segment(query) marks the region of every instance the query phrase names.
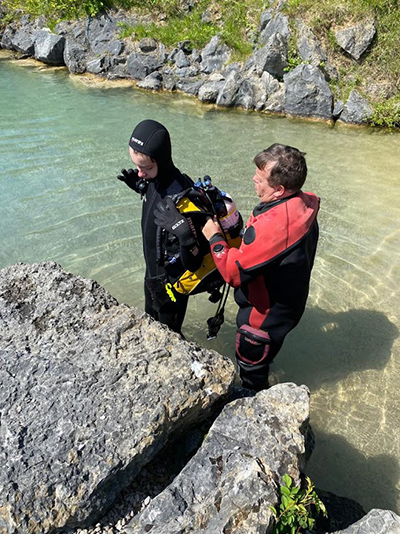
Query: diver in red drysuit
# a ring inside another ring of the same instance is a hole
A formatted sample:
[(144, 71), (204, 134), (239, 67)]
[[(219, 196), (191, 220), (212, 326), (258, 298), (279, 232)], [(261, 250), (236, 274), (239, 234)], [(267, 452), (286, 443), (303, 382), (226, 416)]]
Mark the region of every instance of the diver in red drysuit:
[(306, 178), (307, 169), (303, 153), (292, 147), (275, 144), (253, 158), (257, 168), (254, 178), (255, 190), (261, 201), (254, 209), (248, 220), (240, 249), (229, 248), (217, 223), (210, 219), (202, 230), (209, 241), (215, 264), (226, 282), (235, 288), (235, 300), (239, 307), (237, 315), (236, 358), (243, 386), (259, 391), (268, 387), (268, 377), (269, 365), (279, 351), (288, 332), (297, 325), (304, 311), (309, 291), (309, 283), (319, 235), (317, 216), (320, 200), (314, 193), (304, 193), (300, 190)]

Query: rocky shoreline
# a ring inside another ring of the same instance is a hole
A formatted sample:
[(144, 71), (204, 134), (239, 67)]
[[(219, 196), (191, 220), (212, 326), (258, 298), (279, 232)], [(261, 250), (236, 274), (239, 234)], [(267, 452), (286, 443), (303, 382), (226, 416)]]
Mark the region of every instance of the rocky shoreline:
[[(297, 21), (297, 52), (303, 63), (288, 71), (289, 40), (292, 36), (288, 18), (278, 10), (268, 9), (262, 13), (254, 41), (254, 51), (245, 63), (231, 62), (232, 52), (216, 34), (202, 50), (193, 49), (189, 41), (184, 41), (172, 50), (151, 38), (146, 38), (139, 41), (120, 37), (122, 25), (135, 27), (140, 21), (137, 16), (120, 11), (112, 12), (83, 20), (58, 23), (53, 33), (42, 19), (31, 20), (24, 15), (19, 22), (1, 26), (0, 17), (0, 48), (13, 51), (20, 58), (31, 57), (48, 65), (64, 66), (73, 74), (88, 73), (111, 81), (130, 80), (140, 89), (152, 91), (177, 91), (197, 98), (201, 102), (219, 107), (234, 107), (260, 112), (349, 124), (365, 124), (372, 115), (372, 108), (367, 99), (353, 88), (346, 102), (336, 100), (329, 84), (339, 81), (339, 72), (312, 31), (301, 21)], [(346, 55), (357, 61), (367, 53), (377, 31), (372, 20), (336, 32), (336, 42)]]

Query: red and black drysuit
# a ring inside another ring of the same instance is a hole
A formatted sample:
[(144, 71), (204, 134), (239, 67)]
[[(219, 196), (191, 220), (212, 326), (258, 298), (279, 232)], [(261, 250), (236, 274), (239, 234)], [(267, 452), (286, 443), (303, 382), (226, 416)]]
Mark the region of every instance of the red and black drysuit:
[(317, 219), (317, 214), (319, 207), (319, 198), (312, 193), (304, 193), (300, 191), (282, 200), (258, 204), (247, 222), (241, 246), (237, 249), (228, 246), (222, 235), (216, 233), (210, 240), (211, 250), (216, 266), (226, 282), (235, 288), (235, 300), (239, 307), (237, 316), (236, 357), (243, 386), (258, 390), (267, 387), (269, 365), (280, 349), (287, 333), (297, 325), (304, 311), (309, 290), (309, 283), (315, 255), (319, 233)]

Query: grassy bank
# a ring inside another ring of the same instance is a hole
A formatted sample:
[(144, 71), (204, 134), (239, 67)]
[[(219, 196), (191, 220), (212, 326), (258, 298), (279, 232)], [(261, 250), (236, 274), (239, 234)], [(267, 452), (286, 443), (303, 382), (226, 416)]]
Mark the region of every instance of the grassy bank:
[[(400, 57), (397, 52), (400, 48), (400, 2), (395, 0), (298, 0), (287, 0), (282, 10), (290, 19), (294, 37), (296, 32), (295, 19), (300, 18), (311, 28), (325, 48), (330, 60), (338, 69), (339, 81), (331, 84), (337, 98), (345, 100), (353, 87), (366, 96), (375, 110), (372, 120), (372, 124), (390, 127), (400, 127)], [(201, 48), (217, 33), (234, 51), (234, 60), (243, 60), (251, 54), (259, 26), (261, 13), (265, 10), (265, 0), (64, 0), (3, 0), (2, 4), (7, 8), (8, 18), (20, 10), (33, 16), (44, 15), (53, 26), (59, 20), (77, 18), (98, 13), (111, 8), (134, 11), (142, 15), (150, 15), (152, 22), (131, 27), (121, 27), (121, 37), (138, 39), (149, 36), (155, 38), (172, 47), (180, 41), (189, 40), (194, 47)], [(350, 24), (372, 19), (376, 22), (377, 32), (373, 45), (360, 61), (356, 61), (343, 53), (335, 42), (334, 31)], [(300, 61), (296, 54), (293, 38), (290, 52), (290, 68), (294, 68)], [(270, 1), (270, 7), (276, 7), (279, 1)]]

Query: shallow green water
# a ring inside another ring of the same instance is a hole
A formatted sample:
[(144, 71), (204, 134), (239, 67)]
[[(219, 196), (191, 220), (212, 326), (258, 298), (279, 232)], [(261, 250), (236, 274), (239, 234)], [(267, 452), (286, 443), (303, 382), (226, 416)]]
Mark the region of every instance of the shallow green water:
[[(147, 117), (163, 122), (171, 132), (175, 164), (194, 178), (209, 173), (219, 187), (232, 193), (245, 219), (256, 202), (252, 183), (254, 154), (274, 142), (288, 143), (306, 151), (309, 173), (306, 190), (313, 190), (322, 197), (320, 217), (321, 235), (307, 309), (301, 324), (289, 336), (272, 369), (278, 380), (307, 384), (311, 391), (311, 420), (317, 443), (307, 472), (318, 487), (358, 500), (366, 508), (387, 508), (400, 512), (399, 488), (400, 470), (400, 395), (398, 381), (400, 369), (399, 317), (400, 245), (400, 136), (356, 128), (331, 128), (327, 125), (264, 116), (256, 113), (216, 110), (199, 104), (196, 100), (174, 96), (145, 94), (134, 89), (84, 85), (62, 70), (52, 70), (0, 59), (0, 233), (1, 239), (0, 268), (17, 262), (56, 261), (67, 270), (99, 281), (122, 303), (143, 306), (142, 281), (144, 267), (141, 246), (139, 198), (115, 178), (120, 169), (130, 165), (126, 141), (136, 123)], [(233, 353), (235, 306), (231, 298), (225, 322), (217, 341), (205, 341), (205, 321), (215, 310), (203, 294), (193, 298), (184, 326), (185, 336), (231, 357)]]

